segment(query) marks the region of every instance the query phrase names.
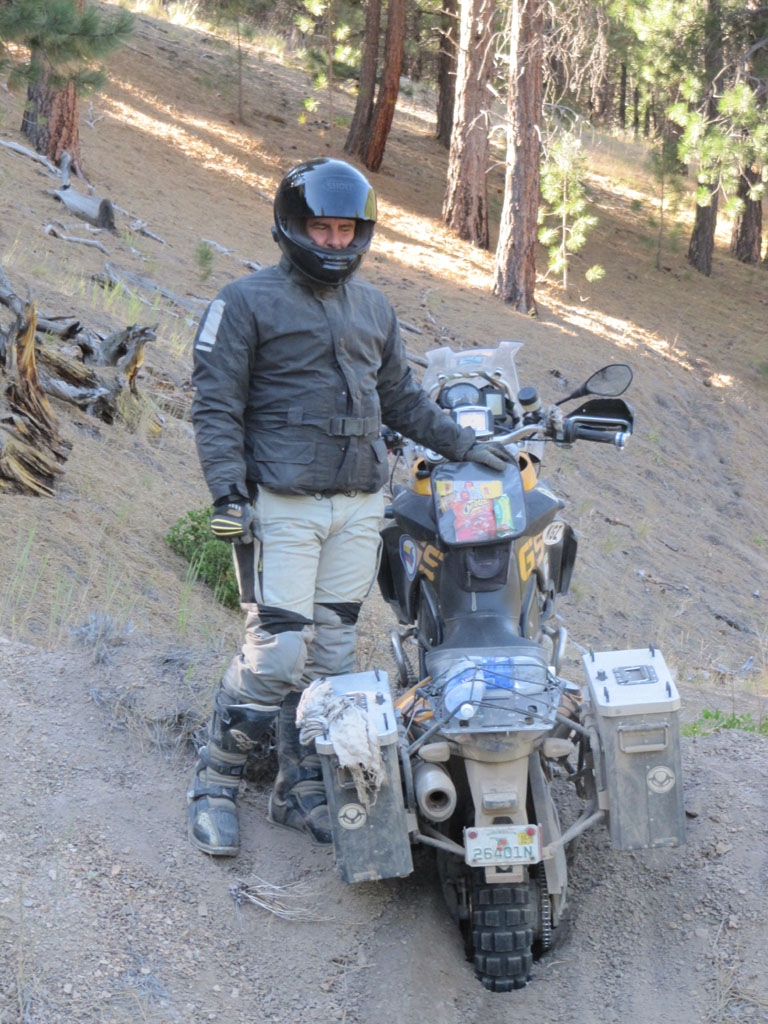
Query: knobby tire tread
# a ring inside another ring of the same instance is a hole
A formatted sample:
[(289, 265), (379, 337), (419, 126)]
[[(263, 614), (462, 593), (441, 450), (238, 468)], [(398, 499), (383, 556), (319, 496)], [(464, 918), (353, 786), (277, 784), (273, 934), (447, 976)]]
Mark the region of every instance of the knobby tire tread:
[(532, 952), (534, 911), (531, 905), (531, 890), (528, 883), (503, 886), (474, 881), (472, 896), (471, 939), (476, 975), (488, 990), (502, 992), (524, 987), (529, 979), (533, 961)]

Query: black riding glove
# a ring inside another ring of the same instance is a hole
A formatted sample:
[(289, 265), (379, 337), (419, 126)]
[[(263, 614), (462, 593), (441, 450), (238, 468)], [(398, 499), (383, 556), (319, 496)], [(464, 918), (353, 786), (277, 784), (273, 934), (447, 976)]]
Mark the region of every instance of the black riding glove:
[(241, 498), (223, 499), (215, 504), (209, 523), (211, 531), (216, 538), (233, 544), (250, 544), (253, 540), (253, 526), (255, 518), (254, 508), (250, 502)]
[(495, 472), (503, 472), (507, 464), (514, 462), (515, 456), (500, 443), (488, 442), (475, 442), (464, 457), (464, 461), (471, 461), (485, 466)]

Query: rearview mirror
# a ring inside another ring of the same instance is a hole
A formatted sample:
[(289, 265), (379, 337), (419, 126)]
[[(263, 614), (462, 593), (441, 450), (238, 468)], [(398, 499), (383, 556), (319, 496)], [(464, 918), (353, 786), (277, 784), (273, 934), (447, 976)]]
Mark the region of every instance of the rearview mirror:
[(631, 383), (633, 376), (631, 368), (625, 364), (609, 364), (592, 374), (585, 383), (564, 398), (558, 400), (555, 404), (559, 405), (570, 400), (589, 394), (597, 395), (603, 397), (616, 397), (624, 393)]
[(633, 376), (631, 368), (625, 364), (610, 364), (595, 372), (587, 381), (584, 386), (585, 392), (604, 397), (616, 397), (624, 393), (630, 385)]

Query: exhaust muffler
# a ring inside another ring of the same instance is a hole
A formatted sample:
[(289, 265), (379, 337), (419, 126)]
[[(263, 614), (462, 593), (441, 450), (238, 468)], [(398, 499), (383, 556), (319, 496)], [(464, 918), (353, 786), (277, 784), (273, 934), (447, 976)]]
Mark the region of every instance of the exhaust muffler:
[(420, 810), (424, 817), (435, 822), (441, 822), (447, 820), (453, 813), (456, 807), (457, 797), (455, 787), (447, 771), (438, 764), (419, 761), (414, 768), (413, 775), (415, 796)]

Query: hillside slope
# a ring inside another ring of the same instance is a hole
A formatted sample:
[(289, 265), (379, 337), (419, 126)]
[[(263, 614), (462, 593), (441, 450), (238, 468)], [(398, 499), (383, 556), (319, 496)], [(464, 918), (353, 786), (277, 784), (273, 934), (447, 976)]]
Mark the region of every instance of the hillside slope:
[[(55, 407), (73, 450), (54, 500), (2, 496), (0, 612), (0, 706), (7, 743), (2, 778), (5, 811), (0, 827), (0, 1022), (41, 1022), (340, 1021), (370, 1024), (415, 1016), (442, 1024), (533, 1015), (551, 1022), (768, 1021), (766, 910), (766, 750), (763, 738), (733, 731), (684, 743), (689, 843), (678, 852), (630, 855), (613, 854), (602, 831), (584, 838), (575, 857), (572, 906), (559, 948), (539, 964), (534, 981), (524, 992), (494, 997), (477, 986), (424, 858), (411, 878), (397, 883), (344, 888), (333, 872), (331, 855), (264, 823), (268, 786), (255, 780), (243, 797), (244, 850), (236, 862), (221, 864), (193, 852), (185, 838), (185, 792), (193, 756), (187, 738), (207, 710), (218, 673), (239, 640), (240, 618), (216, 606), (163, 541), (169, 524), (207, 501), (188, 422), (161, 400), (160, 377), (187, 401), (193, 316), (171, 302), (104, 294), (90, 279), (105, 268), (102, 252), (45, 235), (45, 225), (59, 220), (69, 236), (88, 234), (48, 193), (57, 183), (40, 165), (0, 148), (2, 266), (14, 286), (48, 314), (73, 314), (100, 331), (135, 322), (159, 324), (138, 388), (153, 401), (111, 427), (61, 404)], [(549, 454), (547, 472), (581, 537), (573, 591), (559, 608), (571, 636), (584, 647), (661, 646), (679, 681), (689, 722), (705, 707), (763, 718), (765, 702), (768, 574), (766, 272), (733, 264), (721, 249), (710, 281), (690, 272), (681, 251), (665, 250), (663, 272), (653, 269), (654, 211), (633, 144), (594, 140), (592, 188), (600, 221), (583, 260), (607, 268), (603, 282), (563, 291), (542, 283), (537, 321), (514, 315), (487, 292), (492, 257), (455, 240), (439, 223), (446, 154), (432, 139), (429, 113), (413, 99), (398, 113), (377, 187), (382, 219), (364, 274), (388, 292), (403, 322), (408, 348), (487, 346), (506, 338), (521, 340), (520, 381), (537, 384), (544, 398), (557, 397), (610, 359), (631, 363), (638, 430), (624, 453), (590, 445)], [(144, 275), (190, 302), (210, 299), (226, 281), (275, 259), (269, 199), (284, 170), (302, 158), (340, 151), (344, 131), (297, 120), (309, 82), (287, 59), (254, 46), (245, 69), (247, 127), (233, 123), (233, 56), (226, 42), (140, 16), (134, 41), (115, 60), (111, 86), (84, 111), (83, 154), (94, 189), (120, 206), (117, 236), (99, 235), (115, 266)], [(316, 921), (293, 924), (233, 903), (229, 887), (257, 876), (281, 885), (301, 880)], [(386, 608), (373, 596), (364, 610), (359, 649), (361, 667), (389, 663)], [(2, 92), (3, 138), (19, 142), (21, 97)], [(202, 238), (215, 243), (212, 274), (204, 278), (197, 253)], [(497, 209), (502, 183), (497, 169), (489, 182)], [(353, 101), (337, 96), (337, 114), (350, 115)], [(162, 240), (140, 234), (137, 220)]]

